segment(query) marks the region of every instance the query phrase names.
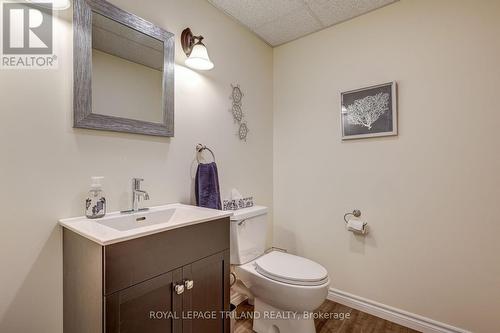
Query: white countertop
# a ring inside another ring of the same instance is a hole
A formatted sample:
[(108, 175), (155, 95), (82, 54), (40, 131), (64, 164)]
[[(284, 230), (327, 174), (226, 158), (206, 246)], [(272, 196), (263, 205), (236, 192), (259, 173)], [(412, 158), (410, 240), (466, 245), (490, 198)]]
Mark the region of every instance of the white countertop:
[(101, 245), (108, 245), (165, 231), (191, 225), (215, 220), (233, 215), (232, 211), (222, 211), (181, 204), (178, 203), (148, 208), (150, 210), (134, 213), (124, 213), (116, 212), (108, 213), (105, 217), (97, 219), (89, 219), (85, 217), (79, 217), (59, 220), (59, 224)]

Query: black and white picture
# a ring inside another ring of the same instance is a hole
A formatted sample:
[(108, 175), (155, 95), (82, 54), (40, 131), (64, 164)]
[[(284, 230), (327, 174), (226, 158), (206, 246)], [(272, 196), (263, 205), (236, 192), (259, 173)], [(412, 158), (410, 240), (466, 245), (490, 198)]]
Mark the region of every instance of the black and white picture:
[(392, 82), (383, 84), (341, 93), (341, 107), (342, 139), (344, 140), (383, 136), (397, 135), (397, 109), (396, 82)]

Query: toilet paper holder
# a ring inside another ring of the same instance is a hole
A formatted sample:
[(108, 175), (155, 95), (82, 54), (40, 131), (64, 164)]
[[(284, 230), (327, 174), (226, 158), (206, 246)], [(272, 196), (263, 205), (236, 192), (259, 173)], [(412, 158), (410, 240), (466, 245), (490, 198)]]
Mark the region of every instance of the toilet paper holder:
[(361, 217), (361, 211), (356, 209), (351, 213), (351, 212), (347, 213), (344, 215), (344, 219), (346, 226), (348, 230), (354, 233), (366, 235), (368, 231), (367, 228), (367, 223), (363, 221), (357, 221), (351, 222), (351, 220), (348, 220), (348, 216), (353, 216), (357, 218)]
[(357, 218), (359, 218), (361, 215), (361, 211), (357, 209), (356, 209), (354, 210), (352, 211), (354, 212), (349, 212), (344, 215), (344, 220), (347, 225), (348, 222), (347, 217), (351, 215)]

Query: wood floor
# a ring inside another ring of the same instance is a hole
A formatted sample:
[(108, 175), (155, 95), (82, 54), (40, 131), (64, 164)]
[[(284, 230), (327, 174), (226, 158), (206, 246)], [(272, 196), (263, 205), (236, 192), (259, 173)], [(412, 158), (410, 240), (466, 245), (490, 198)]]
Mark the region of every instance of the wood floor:
[[(336, 315), (329, 315), (338, 319), (321, 319), (315, 321), (316, 333), (418, 333), (417, 331), (407, 328), (385, 320), (327, 300), (320, 307), (316, 312), (321, 313), (338, 314)], [(239, 319), (236, 323), (234, 333), (252, 333), (252, 319)], [(241, 315), (242, 312), (249, 312), (253, 311), (253, 307), (245, 303), (237, 307), (238, 317), (246, 317)]]

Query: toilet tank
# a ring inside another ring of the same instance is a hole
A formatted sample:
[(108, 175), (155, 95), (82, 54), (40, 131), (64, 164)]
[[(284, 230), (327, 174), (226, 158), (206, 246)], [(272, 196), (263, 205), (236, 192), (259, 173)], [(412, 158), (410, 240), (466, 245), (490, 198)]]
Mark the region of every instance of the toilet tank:
[(230, 260), (231, 264), (239, 265), (244, 264), (254, 259), (263, 254), (266, 249), (267, 225), (268, 224), (267, 207), (259, 206), (254, 206), (252, 207), (246, 208), (234, 211), (234, 215), (231, 217), (230, 238), (230, 251), (231, 249)]

